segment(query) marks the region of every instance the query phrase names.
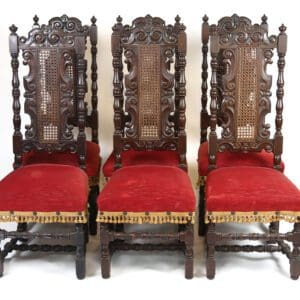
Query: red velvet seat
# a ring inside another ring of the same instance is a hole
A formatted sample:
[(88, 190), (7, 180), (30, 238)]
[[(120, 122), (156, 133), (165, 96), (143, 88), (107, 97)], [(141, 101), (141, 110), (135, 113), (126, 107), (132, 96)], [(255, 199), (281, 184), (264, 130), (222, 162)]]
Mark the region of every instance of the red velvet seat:
[[(27, 165), (44, 163), (55, 164), (60, 164), (67, 165), (78, 166), (78, 156), (76, 153), (62, 152), (57, 152), (51, 153), (39, 151), (31, 151), (23, 154), (23, 165)], [(86, 172), (89, 177), (94, 177), (99, 176), (99, 170), (101, 162), (100, 155), (100, 148), (98, 144), (88, 141), (86, 143)]]
[[(273, 168), (273, 160), (274, 154), (265, 151), (244, 153), (240, 152), (234, 152), (226, 151), (224, 152), (219, 152), (216, 159), (217, 168), (226, 167), (239, 166), (244, 165), (242, 166), (247, 166), (266, 167)], [(208, 142), (205, 142), (200, 145), (198, 152), (198, 172), (200, 176), (207, 176), (208, 172)], [(284, 165), (282, 162), (282, 169), (284, 169)]]
[(86, 221), (86, 214), (88, 194), (88, 178), (84, 171), (77, 167), (64, 165), (52, 164), (35, 164), (21, 167), (7, 175), (0, 183), (0, 221), (22, 221), (50, 222), (54, 221), (71, 222), (75, 222)]
[[(210, 172), (207, 178), (206, 189), (206, 207), (209, 218), (210, 213), (217, 212), (227, 212), (228, 217), (231, 213), (236, 221), (241, 217), (245, 217), (244, 222), (248, 218), (253, 221), (253, 218), (260, 217), (259, 212), (266, 212), (270, 214), (262, 214), (262, 216), (268, 216), (268, 218), (281, 219), (300, 218), (300, 191), (284, 174), (276, 170), (268, 168), (252, 167), (228, 167), (214, 170)], [(236, 219), (234, 215), (236, 212), (241, 214)]]
[[(178, 166), (179, 160), (177, 152), (173, 151), (141, 151), (129, 150), (122, 152), (122, 166), (129, 166), (145, 164), (167, 165), (172, 166)], [(103, 166), (103, 173), (106, 178), (110, 178), (114, 170), (114, 154), (112, 153), (107, 160)]]
[[(110, 217), (120, 218), (124, 215), (132, 213), (142, 213), (151, 216), (151, 213), (163, 213), (167, 219), (172, 216), (182, 216), (184, 222), (187, 218), (191, 219), (195, 210), (195, 197), (192, 185), (187, 173), (177, 167), (152, 165), (145, 165), (141, 166), (134, 166), (124, 167), (115, 171), (101, 193), (98, 198), (98, 221), (105, 222), (105, 218), (112, 218)], [(126, 222), (126, 216), (124, 222)]]

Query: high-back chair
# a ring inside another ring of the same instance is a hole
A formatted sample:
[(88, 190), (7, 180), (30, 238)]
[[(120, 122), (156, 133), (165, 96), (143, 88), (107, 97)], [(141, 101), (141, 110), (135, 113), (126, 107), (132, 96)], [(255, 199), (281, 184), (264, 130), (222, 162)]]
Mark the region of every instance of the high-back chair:
[[(149, 250), (183, 250), (186, 258), (186, 278), (193, 278), (193, 226), (195, 203), (195, 199), (192, 186), (187, 173), (186, 154), (185, 111), (185, 90), (186, 40), (185, 27), (177, 16), (175, 25), (166, 25), (162, 18), (147, 16), (134, 19), (131, 26), (122, 24), (121, 16), (117, 18), (117, 22), (113, 28), (112, 41), (113, 66), (114, 70), (113, 84), (114, 104), (114, 122), (115, 128), (113, 140), (114, 148), (114, 172), (98, 198), (98, 222), (100, 222), (101, 258), (102, 275), (105, 279), (110, 276), (110, 262), (111, 252), (118, 250), (140, 249)], [(123, 154), (131, 150), (151, 153), (154, 157), (174, 154), (178, 157), (176, 165), (143, 162), (135, 165), (123, 165)], [(122, 225), (126, 223), (133, 224), (178, 224), (178, 231), (171, 233), (158, 233), (144, 232), (126, 233)], [(144, 244), (126, 243), (140, 239), (151, 240), (163, 240), (164, 244)], [(122, 61), (124, 56), (127, 69), (124, 77)]]
[[(55, 26), (47, 25), (35, 26), (29, 32), (27, 37), (18, 37), (16, 28), (13, 24), (10, 28), (11, 33), (9, 39), (12, 71), (13, 119), (14, 128), (13, 139), (14, 165), (15, 170), (6, 176), (0, 183), (0, 222), (18, 222), (17, 231), (0, 230), (0, 240), (10, 239), (0, 251), (0, 276), (3, 272), (3, 262), (8, 253), (14, 250), (25, 251), (76, 251), (76, 272), (79, 279), (85, 278), (85, 246), (87, 239), (87, 218), (88, 178), (85, 171), (86, 149), (86, 137), (85, 130), (86, 116), (84, 100), (86, 89), (85, 75), (86, 61), (84, 57), (85, 53), (85, 36), (75, 36), (69, 35)], [(53, 153), (62, 152), (75, 154), (77, 159), (77, 166), (54, 163), (37, 163), (23, 166), (22, 159), (24, 154), (31, 151)], [(43, 233), (27, 231), (26, 223), (71, 223), (75, 225), (75, 229), (64, 233)], [(30, 124), (25, 125), (25, 135), (21, 129), (21, 110), (18, 55), (21, 50), (24, 63), (29, 69), (28, 74), (24, 76), (24, 112), (30, 117)], [(29, 242), (35, 238), (40, 238), (72, 241), (72, 245), (57, 245), (33, 244)], [(73, 133), (73, 128), (69, 123), (69, 118), (74, 116), (74, 96), (76, 92), (78, 134)], [(70, 71), (76, 69), (76, 85)]]
[[(97, 89), (97, 63), (96, 59), (97, 51), (97, 33), (96, 18), (92, 17), (90, 26), (85, 25), (77, 18), (65, 16), (51, 18), (48, 23), (47, 27), (61, 35), (64, 35), (66, 39), (70, 39), (78, 37), (82, 37), (86, 44), (90, 39), (91, 51), (91, 109), (88, 105), (89, 103), (85, 102), (86, 122), (86, 128), (91, 128), (87, 137), (91, 136), (91, 140), (86, 140), (86, 171), (89, 178), (90, 193), (89, 196), (89, 229), (91, 234), (96, 234), (97, 227), (96, 222), (97, 211), (96, 200), (99, 193), (99, 175), (101, 162), (100, 155), (100, 149), (98, 143), (98, 112), (97, 108), (98, 104)], [(22, 157), (22, 164), (25, 165), (41, 163), (54, 163), (61, 164), (78, 165), (77, 155), (69, 152), (56, 152), (50, 153), (46, 151), (35, 151), (34, 150), (25, 153)], [(76, 64), (68, 66), (69, 75), (73, 82), (72, 102), (74, 106), (73, 112), (68, 118), (68, 125), (78, 127), (78, 119), (77, 82), (77, 73)], [(33, 28), (42, 28), (39, 24), (39, 18), (35, 15), (34, 20)], [(85, 77), (87, 77), (87, 65), (84, 66)], [(86, 92), (88, 91), (86, 81), (85, 86)]]
[[(283, 140), (282, 131), (282, 118), (284, 87), (283, 76), (287, 43), (286, 27), (283, 25), (279, 27), (280, 33), (276, 36), (268, 36), (268, 27), (265, 21), (261, 24), (252, 24), (248, 18), (235, 16), (222, 18), (217, 25), (211, 25), (210, 49), (212, 73), (211, 78), (210, 129), (208, 145), (209, 152), (208, 163), (209, 172), (206, 184), (206, 204), (205, 221), (208, 226), (206, 235), (207, 251), (207, 277), (211, 279), (215, 277), (215, 251), (236, 252), (242, 251), (273, 252), (278, 251), (283, 253), (289, 258), (291, 277), (296, 280), (300, 274), (300, 193), (298, 189), (282, 172), (281, 160)], [(273, 154), (273, 167), (246, 165), (219, 167), (217, 161), (220, 152), (229, 151), (234, 155), (241, 153), (260, 152), (264, 150)], [(278, 68), (276, 112), (275, 121), (275, 134), (271, 136), (270, 125), (265, 123), (265, 117), (271, 110), (271, 91), (272, 78), (267, 71), (268, 64), (272, 63), (273, 52), (276, 48), (278, 56)], [(216, 231), (216, 224), (229, 222), (250, 223), (271, 223), (269, 231), (265, 233), (239, 233), (235, 232), (223, 233)], [(222, 115), (220, 123), (222, 130), (220, 135), (216, 132), (218, 115), (218, 62), (221, 58), (226, 69), (221, 77), (223, 97), (220, 108)], [(294, 231), (285, 233), (279, 233), (279, 222), (282, 220), (294, 223)], [(223, 244), (221, 243), (240, 240), (261, 241), (260, 245), (247, 245)], [(293, 246), (292, 251), (287, 242), (291, 242)]]
[[(210, 101), (208, 102), (209, 97), (207, 96), (208, 86), (207, 80), (211, 69), (209, 66), (207, 57), (209, 49), (209, 43), (214, 33), (215, 25), (209, 25), (207, 16), (203, 16), (202, 33), (202, 91), (201, 102), (202, 106), (201, 111), (201, 142), (198, 153), (199, 196), (199, 227), (198, 233), (200, 236), (205, 234), (205, 230), (206, 228), (204, 223), (205, 207), (205, 188), (206, 178), (209, 172), (208, 163), (208, 146), (207, 137), (211, 115), (208, 113), (207, 106), (210, 106)], [(216, 160), (217, 167), (240, 166), (240, 165), (249, 166), (273, 167), (273, 153), (263, 150), (259, 152), (253, 152), (249, 151), (243, 152), (232, 152), (228, 151), (220, 152), (217, 157)], [(224, 49), (220, 47), (216, 56), (216, 99), (217, 128), (221, 128), (223, 124), (227, 122), (228, 118), (222, 109), (222, 103), (225, 97), (225, 90), (223, 78), (226, 72), (226, 62), (224, 59)], [(221, 39), (230, 33), (234, 32), (240, 23), (240, 17), (234, 14), (233, 16), (224, 18), (220, 20), (218, 25), (219, 27), (224, 26), (218, 31)], [(264, 14), (260, 26), (263, 28), (268, 29), (267, 18)], [(284, 170), (284, 165), (281, 161), (281, 169)]]

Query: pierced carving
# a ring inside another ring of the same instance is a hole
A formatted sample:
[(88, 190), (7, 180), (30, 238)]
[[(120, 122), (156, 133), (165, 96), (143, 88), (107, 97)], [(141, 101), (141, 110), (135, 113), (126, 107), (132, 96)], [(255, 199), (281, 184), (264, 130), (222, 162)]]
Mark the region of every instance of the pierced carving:
[[(114, 75), (114, 108), (115, 132), (114, 137), (116, 160), (116, 165), (120, 165), (117, 153), (130, 148), (141, 149), (170, 149), (174, 150), (179, 149), (179, 136), (183, 137), (180, 143), (185, 143), (185, 134), (184, 130), (185, 124), (185, 80), (184, 75), (186, 42), (183, 24), (179, 23), (180, 17), (174, 25), (166, 25), (162, 19), (148, 16), (135, 19), (131, 26), (122, 24), (122, 19), (118, 17), (117, 24), (113, 27), (112, 44)], [(128, 73), (125, 76), (125, 104), (123, 108), (123, 85), (122, 58), (123, 49)], [(175, 84), (175, 75), (171, 70), (171, 65), (176, 61), (175, 66), (177, 77)], [(185, 146), (180, 150), (185, 153)], [(184, 153), (181, 161), (186, 159)], [(121, 147), (117, 144), (122, 143)]]
[[(270, 138), (269, 124), (265, 124), (265, 115), (270, 112), (271, 104), (270, 102), (272, 77), (267, 74), (267, 65), (272, 63), (273, 49), (277, 47), (277, 37), (268, 35), (267, 24), (252, 24), (248, 18), (233, 15), (232, 17), (226, 17), (221, 19), (217, 25), (210, 25), (210, 33), (214, 38), (217, 46), (215, 55), (217, 56), (216, 77), (216, 81), (220, 83), (216, 88), (216, 112), (218, 121), (222, 127), (221, 139), (217, 142), (219, 151), (225, 151), (226, 149), (232, 151), (258, 151), (265, 149), (272, 152), (273, 146), (273, 142)], [(221, 102), (218, 94), (218, 88), (221, 84)]]
[(31, 124), (26, 126), (24, 146), (26, 151), (33, 149), (52, 151), (56, 150), (60, 150), (68, 148), (74, 151), (76, 150), (71, 127), (67, 124), (67, 120), (73, 113), (72, 97), (73, 91), (73, 78), (69, 76), (69, 70), (73, 63), (72, 58), (74, 54), (71, 49), (60, 49), (57, 47), (45, 47), (37, 48), (20, 46), (23, 51), (24, 64), (29, 66), (29, 74), (24, 77), (25, 99), (25, 112), (29, 114), (31, 118)]
[[(58, 32), (59, 26), (54, 26), (38, 25), (38, 17), (35, 17), (33, 29), (29, 33), (27, 39), (23, 37), (19, 38), (14, 32), (10, 40), (11, 54), (15, 53), (14, 47), (17, 47), (17, 54), (20, 48), (22, 52), (24, 65), (28, 65), (29, 69), (28, 75), (24, 76), (25, 101), (24, 103), (25, 111), (30, 117), (30, 124), (25, 126), (25, 139), (23, 140), (21, 134), (16, 134), (21, 138), (21, 142), (17, 144), (16, 137), (14, 143), (18, 153), (16, 155), (16, 167), (20, 166), (17, 158), (21, 157), (22, 151), (39, 150), (44, 150), (49, 152), (58, 151), (69, 150), (73, 152), (77, 151), (77, 145), (72, 132), (72, 126), (68, 123), (68, 119), (74, 115), (74, 101), (75, 81), (78, 77), (74, 75), (77, 68), (75, 64), (77, 51), (84, 51), (85, 47), (84, 42), (79, 44), (78, 36), (70, 39), (64, 32)], [(72, 25), (66, 25), (71, 31)], [(18, 122), (16, 129), (20, 127)], [(84, 40), (84, 35), (80, 38)], [(18, 111), (20, 106), (19, 102), (18, 107)]]

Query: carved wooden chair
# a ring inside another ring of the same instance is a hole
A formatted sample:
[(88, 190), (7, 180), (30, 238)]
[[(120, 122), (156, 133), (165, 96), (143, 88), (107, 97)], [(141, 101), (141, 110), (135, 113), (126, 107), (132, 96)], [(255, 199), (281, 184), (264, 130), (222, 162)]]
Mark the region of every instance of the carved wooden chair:
[[(0, 183), (0, 222), (18, 222), (17, 231), (10, 231), (0, 230), (0, 240), (10, 239), (0, 251), (0, 277), (3, 273), (3, 262), (8, 253), (14, 250), (23, 251), (76, 251), (76, 273), (79, 280), (85, 277), (85, 248), (87, 240), (87, 218), (88, 178), (85, 171), (86, 147), (86, 140), (85, 127), (86, 117), (84, 99), (86, 91), (85, 74), (86, 62), (84, 58), (85, 50), (85, 36), (70, 36), (62, 31), (50, 25), (34, 26), (27, 37), (18, 37), (17, 28), (12, 24), (9, 40), (13, 78), (12, 83), (14, 132), (13, 137), (14, 165), (15, 170), (6, 176)], [(43, 151), (48, 153), (65, 152), (75, 153), (78, 161), (76, 166), (53, 163), (39, 163), (23, 165), (22, 159), (25, 153), (32, 151)], [(19, 62), (18, 58), (20, 49), (25, 63), (29, 68), (29, 73), (24, 78), (24, 112), (30, 116), (30, 124), (25, 126), (25, 135), (22, 134), (20, 113), (21, 107), (19, 81)], [(27, 223), (72, 223), (75, 228), (65, 233), (44, 233), (27, 231)], [(65, 240), (69, 240), (73, 243), (69, 245), (62, 244), (54, 245), (31, 243), (34, 238)], [(68, 119), (74, 115), (74, 93), (76, 93), (78, 134), (74, 134), (70, 125)], [(76, 68), (76, 86), (71, 72)]]
[[(134, 20), (131, 26), (122, 24), (121, 16), (117, 18), (117, 22), (113, 28), (112, 41), (112, 47), (114, 74), (113, 84), (114, 104), (114, 172), (98, 198), (98, 221), (100, 225), (101, 258), (102, 276), (106, 278), (110, 277), (110, 262), (112, 253), (116, 250), (182, 250), (185, 254), (186, 278), (193, 278), (193, 228), (195, 205), (195, 198), (190, 180), (186, 171), (185, 94), (186, 37), (185, 28), (177, 15), (175, 25), (166, 25), (162, 19), (148, 15)], [(124, 231), (124, 223), (135, 224), (178, 224), (178, 231), (169, 233), (153, 233), (146, 231), (131, 233)], [(125, 166), (126, 151), (141, 152), (146, 155), (152, 155), (154, 162), (144, 161)], [(170, 154), (178, 157), (176, 165), (166, 165), (161, 161)], [(145, 244), (133, 243), (141, 239), (156, 243)], [(123, 76), (123, 54), (127, 68), (127, 73)], [(157, 240), (164, 242), (158, 245)]]
[[(90, 39), (91, 49), (91, 78), (92, 82), (91, 89), (91, 101), (92, 107), (88, 109), (88, 102), (85, 103), (86, 119), (86, 127), (91, 129), (91, 141), (86, 140), (86, 171), (89, 178), (90, 193), (89, 196), (89, 229), (91, 234), (95, 235), (97, 231), (96, 219), (97, 213), (96, 199), (99, 193), (99, 175), (101, 163), (100, 150), (98, 143), (98, 112), (97, 107), (98, 103), (97, 92), (97, 64), (96, 60), (97, 48), (97, 33), (96, 18), (92, 17), (91, 22), (91, 26), (83, 25), (79, 19), (64, 15), (61, 17), (55, 17), (50, 19), (46, 28), (48, 28), (66, 36), (67, 39), (77, 37), (84, 37), (85, 43)], [(49, 153), (46, 151), (37, 151), (33, 150), (25, 153), (22, 157), (22, 164), (27, 165), (39, 163), (54, 163), (61, 164), (78, 165), (77, 154), (68, 152), (57, 152)], [(78, 128), (78, 108), (76, 91), (77, 87), (77, 74), (76, 65), (68, 67), (69, 74), (74, 82), (74, 90), (72, 94), (72, 102), (74, 106), (73, 113), (68, 119), (68, 124)], [(34, 20), (33, 28), (43, 28), (39, 24), (39, 18), (35, 15)], [(85, 77), (87, 71), (85, 65)], [(87, 92), (87, 84), (86, 89)]]
[[(281, 132), (284, 88), (283, 76), (287, 43), (286, 27), (282, 25), (278, 36), (269, 36), (266, 23), (254, 24), (247, 18), (235, 16), (222, 18), (217, 25), (211, 25), (210, 47), (212, 72), (211, 81), (210, 126), (208, 146), (209, 150), (208, 167), (210, 171), (207, 177), (206, 188), (206, 210), (205, 221), (208, 227), (206, 235), (207, 251), (207, 278), (212, 279), (215, 275), (215, 251), (281, 252), (287, 256), (290, 262), (290, 271), (292, 279), (297, 279), (300, 274), (300, 194), (299, 190), (282, 172), (281, 158), (283, 137)], [(272, 153), (274, 159), (272, 168), (266, 166), (242, 165), (237, 166), (234, 162), (230, 167), (219, 167), (217, 162), (220, 152), (229, 151), (235, 156), (241, 153), (258, 152), (265, 151)], [(273, 52), (276, 48), (278, 55), (278, 68), (276, 114), (275, 122), (276, 128), (273, 138), (271, 138), (270, 125), (265, 123), (265, 117), (271, 110), (271, 91), (272, 78), (267, 72), (267, 67), (272, 61)], [(222, 233), (216, 231), (216, 224), (229, 222), (250, 223), (254, 222), (271, 223), (268, 233)], [(223, 116), (220, 123), (222, 130), (221, 135), (217, 134), (218, 104), (218, 82), (217, 78), (219, 58), (221, 52), (225, 70), (222, 76), (222, 93), (223, 97), (220, 109)], [(279, 223), (282, 220), (294, 223), (293, 232), (279, 233)], [(242, 240), (261, 241), (260, 245), (236, 245), (228, 242)], [(292, 250), (287, 242), (291, 242), (293, 246)]]
[[(205, 188), (206, 178), (209, 172), (208, 163), (208, 150), (207, 133), (210, 122), (210, 116), (207, 110), (207, 105), (208, 99), (207, 94), (208, 86), (207, 82), (208, 76), (208, 64), (207, 60), (208, 48), (208, 43), (212, 36), (215, 25), (208, 25), (208, 18), (205, 14), (203, 18), (202, 31), (202, 51), (203, 55), (202, 68), (202, 91), (201, 102), (202, 106), (201, 115), (201, 142), (198, 153), (199, 194), (199, 204), (198, 209), (199, 223), (198, 234), (202, 237), (205, 233), (206, 227), (204, 222), (205, 214)], [(222, 167), (237, 166), (241, 165), (248, 166), (252, 166), (273, 167), (273, 153), (263, 150), (259, 152), (243, 152), (235, 153), (228, 151), (220, 152), (215, 160), (218, 168)], [(217, 57), (216, 77), (217, 85), (217, 127), (221, 128), (223, 123), (227, 122), (227, 117), (222, 110), (222, 103), (224, 99), (224, 83), (222, 79), (226, 71), (226, 61), (224, 61), (224, 49), (219, 47)], [(223, 18), (218, 23), (220, 39), (227, 36), (231, 31), (235, 31), (240, 22), (240, 17), (236, 15), (232, 15), (234, 16)], [(263, 29), (268, 30), (267, 18), (264, 14), (261, 25)], [(281, 161), (281, 169), (284, 170), (284, 165)]]

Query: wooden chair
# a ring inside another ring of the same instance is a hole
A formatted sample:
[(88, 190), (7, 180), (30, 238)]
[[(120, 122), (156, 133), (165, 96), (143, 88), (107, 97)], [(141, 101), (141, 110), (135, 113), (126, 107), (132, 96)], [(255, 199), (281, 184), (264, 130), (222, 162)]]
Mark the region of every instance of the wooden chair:
[[(85, 103), (86, 119), (86, 128), (90, 128), (91, 141), (86, 140), (86, 171), (89, 178), (90, 193), (89, 194), (89, 230), (92, 235), (96, 235), (97, 229), (96, 219), (97, 213), (96, 199), (99, 193), (99, 175), (101, 163), (100, 150), (98, 143), (98, 112), (97, 107), (98, 103), (97, 90), (97, 63), (96, 59), (97, 51), (97, 33), (96, 18), (92, 17), (91, 22), (91, 26), (83, 25), (79, 19), (62, 15), (64, 16), (51, 18), (48, 23), (47, 28), (54, 30), (60, 34), (66, 35), (66, 38), (83, 37), (86, 43), (90, 38), (91, 50), (91, 78), (92, 82), (91, 87), (91, 108), (88, 107), (88, 102)], [(49, 153), (46, 151), (37, 151), (33, 150), (24, 154), (22, 158), (22, 164), (25, 165), (41, 163), (54, 163), (61, 164), (78, 165), (77, 155), (69, 152), (59, 152)], [(72, 95), (72, 102), (74, 106), (73, 114), (68, 118), (68, 124), (78, 128), (78, 108), (76, 91), (77, 87), (77, 74), (76, 65), (69, 67), (69, 74), (74, 82), (74, 91)], [(35, 15), (33, 28), (42, 28), (39, 24), (39, 18)], [(87, 71), (85, 65), (85, 77)], [(86, 89), (87, 92), (87, 84)]]
[[(281, 252), (287, 256), (290, 262), (290, 271), (292, 279), (297, 279), (300, 274), (300, 195), (299, 190), (282, 172), (281, 158), (283, 139), (281, 130), (282, 126), (282, 119), (284, 84), (283, 76), (287, 43), (286, 27), (282, 25), (278, 36), (269, 36), (265, 17), (262, 24), (252, 24), (248, 18), (235, 16), (222, 18), (217, 25), (211, 25), (210, 45), (212, 74), (211, 79), (210, 126), (208, 146), (209, 151), (208, 166), (210, 171), (207, 177), (206, 188), (206, 210), (205, 221), (208, 227), (206, 235), (207, 255), (207, 278), (212, 279), (215, 275), (215, 251), (252, 252)], [(264, 150), (273, 154), (273, 167), (249, 165), (234, 165), (220, 168), (217, 163), (219, 152), (230, 151), (234, 155), (251, 152), (259, 152)], [(273, 52), (276, 48), (278, 55), (278, 64), (277, 95), (275, 125), (275, 135), (271, 138), (270, 125), (265, 123), (265, 117), (271, 110), (271, 91), (272, 78), (267, 72), (267, 67), (272, 61)], [(216, 224), (229, 222), (250, 223), (254, 222), (271, 223), (268, 233), (239, 233), (235, 232), (223, 233), (216, 231)], [(223, 97), (220, 109), (222, 113), (221, 125), (222, 131), (220, 136), (216, 133), (218, 114), (218, 83), (217, 79), (219, 56), (222, 52), (222, 58), (225, 68), (225, 73), (221, 76)], [(286, 233), (279, 233), (279, 224), (281, 220), (294, 223), (294, 230)], [(260, 245), (240, 245), (221, 243), (242, 240), (261, 241)], [(287, 242), (292, 242), (292, 250)]]
[[(0, 251), (0, 275), (2, 276), (4, 259), (8, 253), (14, 250), (21, 251), (35, 251), (76, 252), (76, 273), (79, 280), (85, 277), (85, 250), (87, 239), (87, 218), (88, 178), (85, 171), (86, 147), (86, 138), (85, 129), (86, 117), (84, 101), (86, 90), (85, 74), (86, 62), (84, 58), (85, 50), (85, 37), (68, 35), (54, 26), (45, 25), (33, 27), (27, 37), (19, 37), (14, 24), (10, 28), (11, 33), (9, 39), (12, 71), (13, 119), (14, 128), (13, 139), (14, 165), (15, 170), (6, 176), (0, 183), (0, 222), (18, 222), (17, 231), (10, 231), (0, 230), (0, 240), (10, 239)], [(40, 163), (23, 165), (22, 159), (25, 153), (32, 151), (41, 151), (49, 153), (64, 152), (70, 152), (75, 153), (78, 161), (76, 166), (53, 163)], [(30, 124), (25, 126), (25, 136), (21, 130), (19, 72), (19, 62), (18, 58), (20, 49), (24, 60), (24, 64), (28, 66), (30, 72), (24, 78), (24, 112), (30, 116)], [(69, 223), (74, 224), (74, 230), (64, 233), (42, 233), (28, 231), (26, 224), (30, 223)], [(71, 240), (71, 245), (60, 244), (56, 245), (30, 243), (35, 238), (62, 240)], [(68, 121), (74, 114), (74, 105), (73, 98), (76, 92), (78, 134), (74, 134)], [(76, 68), (76, 86), (71, 72)]]
[[(107, 279), (110, 275), (110, 266), (111, 254), (117, 250), (182, 250), (185, 254), (185, 278), (193, 278), (193, 228), (195, 204), (195, 198), (190, 180), (186, 171), (185, 97), (186, 93), (185, 71), (186, 41), (185, 27), (177, 15), (175, 25), (166, 25), (162, 19), (148, 15), (134, 20), (131, 26), (122, 24), (122, 18), (118, 17), (117, 22), (113, 28), (112, 41), (113, 66), (114, 70), (113, 88), (114, 100), (114, 172), (98, 198), (98, 220), (100, 227), (101, 260), (102, 276)], [(146, 231), (135, 232), (131, 233), (124, 231), (124, 223), (135, 224), (178, 224), (178, 231), (169, 233), (153, 233)], [(126, 151), (139, 151), (144, 155), (153, 156), (153, 162), (143, 159), (138, 163), (125, 166)], [(166, 165), (161, 161), (169, 155), (175, 154), (178, 158), (176, 165)], [(162, 241), (162, 244), (154, 243), (138, 244), (136, 240)], [(124, 77), (122, 62), (124, 56), (127, 67), (127, 72)]]
[[(201, 142), (198, 153), (199, 196), (199, 204), (198, 208), (199, 224), (198, 232), (199, 236), (205, 235), (206, 227), (204, 223), (205, 213), (205, 188), (206, 178), (209, 172), (208, 163), (208, 149), (207, 134), (210, 122), (210, 116), (207, 110), (207, 106), (208, 98), (207, 94), (208, 86), (207, 81), (209, 73), (209, 67), (207, 59), (209, 41), (212, 37), (213, 31), (216, 25), (209, 25), (207, 16), (203, 16), (202, 33), (202, 55), (203, 59), (202, 64), (202, 91), (201, 102), (202, 106), (201, 113)], [(223, 167), (244, 165), (245, 166), (252, 166), (273, 167), (273, 154), (264, 150), (260, 152), (246, 152), (234, 153), (229, 151), (225, 151), (218, 154), (216, 163), (217, 163), (218, 168)], [(224, 61), (223, 55), (224, 49), (220, 48), (219, 47), (217, 57), (216, 77), (217, 85), (217, 127), (221, 129), (222, 126), (226, 121), (227, 116), (222, 112), (222, 103), (224, 99), (224, 83), (222, 79), (226, 71), (226, 64)], [(234, 31), (239, 24), (240, 20), (240, 16), (234, 15), (226, 18), (226, 23), (222, 24), (220, 23), (225, 22), (224, 18), (220, 20), (218, 26), (224, 26), (220, 35), (224, 35)], [(267, 30), (268, 29), (267, 18), (264, 14), (262, 18), (261, 26)], [(282, 172), (284, 169), (284, 165), (282, 161), (281, 166)]]

